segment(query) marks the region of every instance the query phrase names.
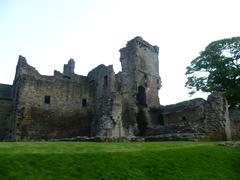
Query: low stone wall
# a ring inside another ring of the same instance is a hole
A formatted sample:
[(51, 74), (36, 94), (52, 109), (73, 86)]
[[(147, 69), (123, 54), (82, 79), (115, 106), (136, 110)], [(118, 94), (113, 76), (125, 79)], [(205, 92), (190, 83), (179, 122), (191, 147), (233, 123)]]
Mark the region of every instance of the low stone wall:
[[(184, 139), (187, 133), (187, 139), (196, 139), (194, 138), (205, 140), (223, 140), (227, 139), (226, 130), (227, 126), (226, 125), (228, 114), (226, 107), (227, 107), (227, 103), (225, 98), (220, 94), (214, 93), (210, 95), (207, 100), (198, 98), (189, 101), (185, 101), (174, 105), (163, 106), (159, 109), (155, 109), (150, 110), (150, 112), (152, 119), (151, 121), (147, 122), (145, 134), (149, 136), (154, 135), (160, 135), (163, 140), (162, 136), (166, 139)], [(179, 134), (184, 134), (179, 138)], [(201, 135), (199, 136), (195, 136), (196, 134)], [(172, 136), (168, 135), (172, 133)]]
[(70, 141), (89, 142), (141, 142), (160, 141), (191, 141), (206, 140), (205, 138), (206, 136), (202, 134), (192, 133), (173, 133), (171, 134), (167, 134), (148, 136), (141, 137), (139, 136), (131, 136), (119, 137), (99, 136), (90, 137), (86, 136), (79, 136), (70, 138), (52, 139), (47, 140), (49, 141)]

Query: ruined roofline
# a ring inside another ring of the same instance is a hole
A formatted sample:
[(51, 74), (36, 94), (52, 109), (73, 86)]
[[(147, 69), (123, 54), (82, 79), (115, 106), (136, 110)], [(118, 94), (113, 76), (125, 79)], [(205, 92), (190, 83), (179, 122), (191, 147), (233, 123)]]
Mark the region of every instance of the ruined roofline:
[[(54, 70), (54, 71), (53, 75), (44, 75), (38, 72), (38, 70), (36, 70), (36, 68), (28, 64), (26, 58), (21, 55), (19, 55), (18, 63), (17, 66), (16, 73), (14, 81), (18, 79), (19, 77), (24, 75), (26, 76), (30, 76), (40, 80), (53, 81), (57, 80), (55, 79), (62, 80), (71, 80), (69, 81), (79, 82), (83, 80), (86, 80), (87, 78), (88, 77), (80, 75), (74, 73), (74, 72), (70, 74), (67, 74), (71, 76), (65, 76), (65, 74), (60, 72), (61, 71)], [(73, 62), (73, 59), (71, 59), (67, 62)]]
[(114, 68), (113, 70), (113, 65), (109, 65), (107, 66), (103, 64), (101, 64), (99, 65), (93, 69), (89, 72), (88, 71), (87, 77), (89, 81), (90, 81), (96, 80), (96, 76), (97, 77), (101, 74), (99, 74), (102, 70), (113, 73), (115, 76)]
[[(41, 74), (32, 66), (28, 64), (26, 58), (24, 56), (20, 55), (19, 55), (16, 71), (16, 76), (18, 76), (26, 73), (22, 70), (24, 69), (28, 69), (27, 70), (32, 72), (30, 73), (38, 74), (36, 75), (40, 74), (39, 75)], [(16, 80), (16, 77), (15, 78)]]
[(90, 73), (91, 75), (91, 72), (93, 72), (103, 68), (112, 68), (113, 70), (113, 65), (109, 65), (101, 64), (97, 66), (90, 71), (89, 70), (87, 77)]
[(12, 100), (12, 85), (6, 84), (4, 84), (0, 83), (0, 99), (3, 100)]
[(75, 74), (74, 71), (75, 67), (75, 63), (74, 59), (70, 58), (70, 59), (67, 64), (64, 64), (63, 69), (63, 74), (66, 76), (70, 76), (74, 74)]
[[(80, 75), (74, 73), (75, 63), (74, 59), (70, 58), (70, 59), (67, 64), (64, 64), (63, 68), (63, 72), (62, 72), (55, 70), (53, 75), (43, 75), (38, 72), (34, 67), (29, 65), (27, 62), (26, 58), (24, 56), (20, 55), (18, 61), (18, 62), (16, 74), (15, 80), (16, 79), (21, 75), (25, 74), (26, 75), (32, 76), (38, 79), (46, 80), (51, 81), (55, 79), (53, 78), (62, 79), (77, 81), (82, 80), (88, 77), (90, 73), (94, 71), (100, 67), (102, 65), (99, 65), (93, 69), (89, 71), (87, 75), (86, 76)], [(120, 49), (120, 52), (124, 50), (125, 51), (131, 50), (133, 48), (138, 47), (150, 50), (151, 51), (158, 54), (159, 50), (159, 46), (154, 46), (150, 44), (141, 37), (139, 36), (138, 36), (132, 39), (133, 40), (128, 41), (126, 47)], [(158, 78), (158, 76), (156, 75), (150, 74), (156, 78)], [(114, 65), (109, 65), (105, 67), (111, 66), (112, 67)], [(146, 72), (143, 72), (139, 69), (141, 72), (146, 74)], [(121, 62), (121, 58), (120, 56), (120, 60)]]
[(20, 55), (19, 56), (18, 60), (18, 64), (21, 63), (27, 63), (26, 58), (24, 56)]
[(113, 69), (113, 65), (109, 65), (107, 66), (103, 64), (101, 64), (95, 67), (94, 69), (90, 70), (86, 76), (81, 75), (77, 74), (74, 73), (75, 62), (74, 59), (70, 58), (68, 62), (68, 63), (63, 65), (63, 72), (57, 71), (59, 70), (54, 70), (54, 71), (53, 75), (44, 75), (39, 73), (33, 66), (29, 65), (26, 59), (26, 58), (21, 55), (20, 54), (18, 61), (17, 67), (15, 80), (17, 80), (19, 77), (20, 76), (24, 75), (33, 77), (36, 79), (47, 81), (63, 80), (70, 81), (74, 82), (79, 83), (83, 81), (88, 80), (90, 74), (93, 72), (97, 71), (98, 69), (105, 68), (109, 69), (109, 68), (115, 73)]
[[(168, 114), (171, 113), (181, 111), (184, 109), (193, 108), (197, 107), (201, 104), (207, 103), (208, 101), (202, 98), (196, 98), (194, 99), (188, 100), (176, 103), (176, 104), (165, 105), (163, 106), (162, 104), (161, 108), (164, 110), (164, 114)], [(183, 108), (184, 107), (186, 108)]]
[(11, 87), (13, 85), (10, 84), (0, 83), (0, 86), (6, 86)]
[(165, 105), (167, 106), (160, 106), (165, 110), (164, 114), (166, 114), (174, 112), (178, 112), (179, 110), (183, 110), (182, 106), (183, 107), (185, 107), (185, 109), (194, 108), (199, 106), (201, 104), (206, 103), (210, 104), (209, 103), (216, 101), (216, 99), (223, 98), (225, 98), (223, 93), (215, 92), (211, 92), (213, 93), (209, 94), (206, 100), (202, 98), (197, 98), (180, 102), (175, 104)]
[(156, 46), (151, 45), (151, 44), (144, 40), (143, 39), (142, 37), (138, 36), (135, 37), (135, 38), (127, 42), (127, 43), (126, 47), (122, 48), (119, 50), (120, 52), (129, 49), (127, 48), (132, 48), (138, 46), (146, 48), (153, 52), (158, 54), (159, 52), (159, 47), (155, 45)]

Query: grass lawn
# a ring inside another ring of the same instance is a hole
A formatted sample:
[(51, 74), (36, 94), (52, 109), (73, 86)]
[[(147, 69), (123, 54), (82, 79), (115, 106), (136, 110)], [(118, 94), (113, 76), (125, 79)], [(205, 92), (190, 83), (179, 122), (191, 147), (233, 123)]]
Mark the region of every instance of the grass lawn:
[(186, 180), (190, 179), (197, 180), (213, 179), (234, 180), (240, 180), (240, 148), (231, 148), (223, 146), (218, 146), (216, 142), (176, 142), (151, 142), (105, 143), (83, 142), (0, 142), (0, 180), (10, 180), (14, 179), (25, 180), (31, 179), (36, 180), (41, 179), (42, 180), (54, 179), (58, 180), (67, 179), (121, 179), (125, 180), (130, 179), (142, 180), (143, 179), (164, 179), (168, 180), (175, 179), (182, 179)]

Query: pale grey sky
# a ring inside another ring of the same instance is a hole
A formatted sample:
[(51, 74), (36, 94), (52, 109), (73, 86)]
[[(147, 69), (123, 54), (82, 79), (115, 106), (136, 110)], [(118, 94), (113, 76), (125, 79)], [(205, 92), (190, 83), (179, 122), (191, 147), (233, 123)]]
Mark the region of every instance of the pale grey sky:
[[(184, 72), (186, 67), (211, 41), (234, 36), (239, 36), (240, 31), (239, 14), (240, 0), (118, 0), (17, 0), (0, 0), (0, 83), (4, 83), (11, 84), (13, 80), (18, 56), (22, 55), (26, 57), (29, 64), (35, 67), (41, 74), (52, 75), (54, 69), (62, 71), (63, 64), (72, 58), (76, 61), (75, 73), (84, 75), (99, 64), (113, 64), (116, 73), (121, 70), (119, 59), (119, 49), (125, 46), (126, 42), (136, 36), (141, 36), (147, 41), (153, 45), (159, 46), (160, 75), (162, 79), (162, 88), (159, 92), (160, 100), (163, 105), (174, 103), (189, 99), (188, 90), (184, 86), (186, 79)], [(199, 93), (190, 98), (201, 97), (207, 97), (203, 94)]]

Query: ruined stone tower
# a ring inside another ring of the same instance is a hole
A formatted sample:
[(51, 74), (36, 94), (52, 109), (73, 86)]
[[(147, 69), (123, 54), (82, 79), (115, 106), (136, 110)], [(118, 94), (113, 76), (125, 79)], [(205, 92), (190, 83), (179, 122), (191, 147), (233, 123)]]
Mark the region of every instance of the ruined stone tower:
[[(161, 86), (161, 80), (159, 76), (159, 64), (158, 57), (159, 47), (151, 45), (140, 37), (137, 37), (127, 43), (126, 47), (120, 50), (120, 59), (122, 66), (122, 83), (123, 105), (123, 112), (124, 110), (123, 122), (128, 130), (128, 133), (136, 135), (140, 133), (141, 135), (145, 128), (143, 124), (148, 123), (145, 121), (151, 121), (148, 112), (148, 108), (159, 108), (160, 104), (159, 103), (158, 91)], [(138, 118), (139, 115), (142, 118)]]
[(123, 87), (122, 89), (123, 93), (132, 93), (136, 95), (137, 103), (144, 106), (150, 107), (159, 108), (159, 104), (158, 91), (161, 86), (161, 80), (159, 76), (159, 62), (158, 57), (159, 47), (151, 45), (140, 37), (137, 37), (132, 40), (128, 42), (126, 47), (121, 49), (120, 52), (121, 53), (120, 60), (122, 65)]
[(64, 64), (63, 75), (67, 77), (70, 77), (73, 73), (74, 75), (75, 61), (72, 59), (71, 58), (68, 62), (68, 64)]
[(95, 98), (94, 107), (94, 116), (92, 122), (91, 132), (93, 136), (113, 136), (117, 137), (142, 134), (144, 130), (141, 124), (147, 122), (139, 118), (143, 110), (144, 112), (144, 117), (147, 117), (147, 121), (151, 122), (151, 118), (148, 112), (148, 108), (159, 108), (159, 104), (158, 91), (161, 85), (161, 81), (159, 76), (158, 47), (150, 45), (139, 36), (128, 42), (126, 47), (120, 50), (120, 60), (122, 64), (122, 72), (115, 74), (112, 66), (108, 66), (100, 65), (88, 73), (88, 79), (94, 86), (95, 91), (94, 100)]

